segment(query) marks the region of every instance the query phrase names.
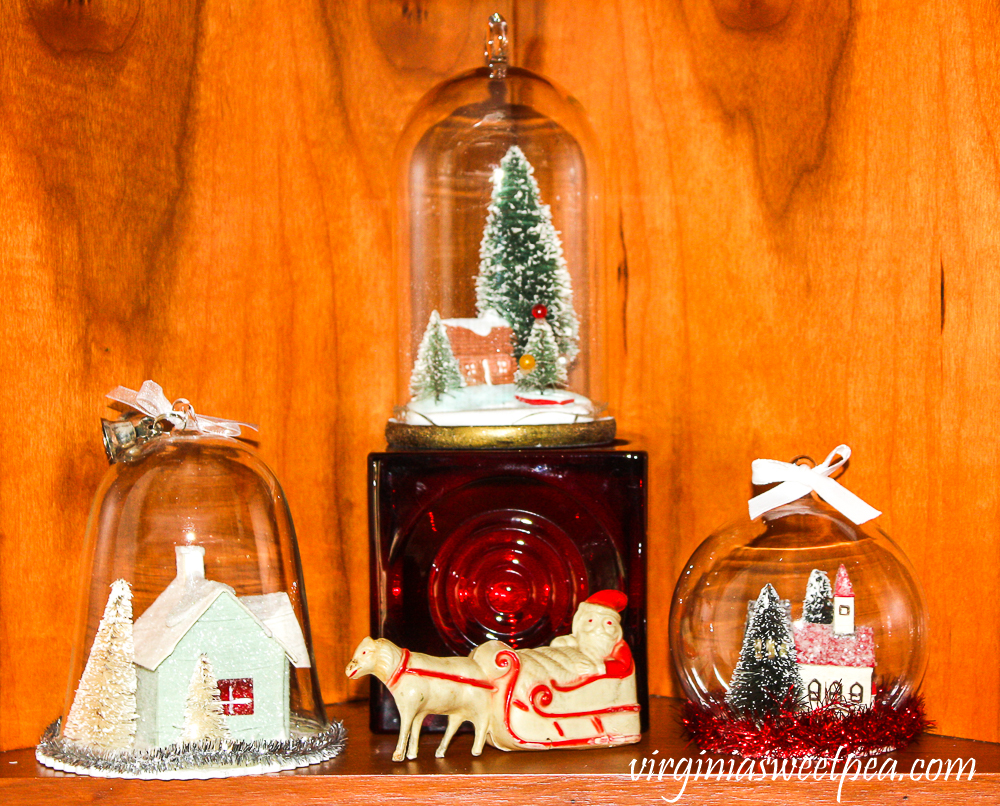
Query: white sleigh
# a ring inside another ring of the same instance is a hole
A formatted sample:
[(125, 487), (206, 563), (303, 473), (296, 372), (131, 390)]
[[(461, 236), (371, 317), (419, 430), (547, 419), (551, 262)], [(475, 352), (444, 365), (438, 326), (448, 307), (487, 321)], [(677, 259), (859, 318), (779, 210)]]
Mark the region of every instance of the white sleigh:
[(431, 714), (448, 715), (448, 726), (435, 755), (443, 756), (457, 728), (467, 720), (476, 728), (472, 754), (479, 755), (485, 741), (502, 750), (572, 748), (583, 749), (632, 743), (640, 740), (640, 711), (636, 691), (636, 669), (629, 647), (623, 639), (618, 613), (626, 606), (626, 596), (616, 590), (598, 592), (577, 607), (571, 635), (556, 637), (548, 647), (515, 650), (500, 641), (487, 641), (466, 657), (436, 657), (402, 649), (386, 639), (364, 638), (345, 671), (350, 679), (372, 673), (388, 687), (400, 712), (401, 724), (394, 760), (416, 759), (419, 733), (424, 718)]
[(580, 654), (578, 650), (549, 647), (516, 651), (499, 641), (490, 641), (477, 648), (471, 656), (493, 684), (486, 741), (502, 750), (528, 749), (585, 748), (633, 743), (640, 739), (640, 710), (636, 695), (635, 667), (626, 643), (622, 642), (616, 647), (617, 657), (596, 673), (577, 671)]

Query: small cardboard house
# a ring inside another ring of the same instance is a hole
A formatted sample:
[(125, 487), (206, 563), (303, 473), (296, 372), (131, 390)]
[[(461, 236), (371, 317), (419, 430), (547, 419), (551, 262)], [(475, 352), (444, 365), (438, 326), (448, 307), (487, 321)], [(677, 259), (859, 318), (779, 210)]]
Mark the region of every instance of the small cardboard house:
[(512, 342), (513, 332), (509, 324), (492, 310), (477, 318), (454, 318), (442, 320), (453, 352), (467, 386), (486, 385), (499, 385), (513, 383), (517, 363), (514, 359)]
[(167, 746), (181, 742), (186, 699), (193, 671), (202, 654), (207, 655), (214, 671), (230, 736), (234, 739), (288, 740), (289, 716), (290, 667), (307, 668), (311, 664), (301, 628), (286, 592), (237, 597), (232, 587), (205, 578), (203, 546), (177, 546), (176, 551), (177, 576), (136, 621), (133, 630), (137, 679), (136, 749)]
[(845, 566), (840, 565), (834, 587), (832, 623), (812, 623), (802, 620), (793, 625), (796, 655), (809, 708), (816, 708), (828, 701), (841, 701), (849, 705), (869, 705), (872, 701), (875, 658), (873, 631), (871, 627), (854, 627), (854, 593)]

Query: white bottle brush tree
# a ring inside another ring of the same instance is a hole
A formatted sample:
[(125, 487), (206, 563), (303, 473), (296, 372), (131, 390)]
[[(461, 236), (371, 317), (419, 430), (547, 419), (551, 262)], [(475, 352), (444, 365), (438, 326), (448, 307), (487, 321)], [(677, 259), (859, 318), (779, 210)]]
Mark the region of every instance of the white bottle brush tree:
[(553, 226), (549, 206), (542, 203), (533, 168), (519, 147), (511, 146), (492, 176), (492, 195), (480, 249), (480, 272), (477, 279), (477, 308), (480, 316), (493, 309), (508, 322), (513, 331), (513, 353), (516, 361), (526, 352), (533, 325), (532, 308), (538, 304), (546, 307), (548, 320), (559, 352), (570, 362), (578, 354), (579, 324), (573, 305), (571, 281), (558, 232)]
[(767, 584), (762, 590), (754, 606), (745, 634), (739, 658), (732, 677), (726, 701), (737, 713), (758, 718), (778, 715), (783, 711), (796, 711), (803, 702), (802, 682), (798, 667), (791, 622), (788, 612), (772, 585)]
[(111, 584), (111, 592), (63, 731), (65, 738), (96, 750), (113, 752), (129, 750), (133, 747), (136, 727), (136, 672), (134, 662), (133, 626), (132, 617), (132, 596), (129, 584), (122, 579)]
[(228, 728), (217, 682), (208, 655), (202, 654), (196, 662), (185, 704), (182, 741), (187, 742), (211, 741), (216, 745), (229, 736)]
[(536, 318), (525, 348), (525, 354), (534, 357), (534, 367), (529, 371), (518, 369), (515, 376), (517, 389), (543, 391), (565, 386), (567, 382), (567, 373), (564, 359), (560, 360), (557, 344), (551, 328), (545, 318)]
[(421, 343), (411, 377), (410, 392), (413, 399), (433, 398), (437, 402), (444, 395), (462, 388), (465, 384), (458, 362), (454, 355), (446, 329), (436, 309), (431, 315)]
[(833, 624), (833, 591), (828, 575), (823, 570), (815, 569), (811, 573), (807, 585), (802, 614), (805, 622), (817, 624)]

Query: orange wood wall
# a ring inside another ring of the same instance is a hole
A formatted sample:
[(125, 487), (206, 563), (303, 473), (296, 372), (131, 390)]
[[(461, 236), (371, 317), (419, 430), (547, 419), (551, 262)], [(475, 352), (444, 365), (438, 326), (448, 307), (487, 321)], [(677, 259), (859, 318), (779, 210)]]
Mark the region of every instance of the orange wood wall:
[(105, 468), (98, 428), (106, 390), (155, 378), (171, 397), (185, 395), (202, 411), (261, 423), (261, 453), (283, 481), (298, 528), (323, 691), (331, 702), (361, 693), (345, 684), (341, 669), (367, 626), (365, 454), (383, 446), (381, 431), (394, 400), (396, 321), (391, 263), (391, 153), (410, 108), (437, 81), (480, 63), (484, 20), (496, 8), (513, 21), (516, 63), (545, 73), (580, 98), (606, 150), (608, 180), (607, 320), (611, 403), (622, 431), (644, 435), (651, 455), (651, 680), (655, 693), (677, 693), (668, 673), (666, 620), (673, 583), (690, 552), (712, 529), (743, 511), (752, 458), (822, 455), (842, 441), (856, 451), (847, 485), (885, 512), (879, 522), (912, 558), (926, 589), (932, 633), (925, 695), (942, 733), (1000, 741), (1000, 453), (996, 417), (1000, 403), (1000, 153), (1000, 11), (988, 4), (948, 0), (636, 0), (293, 2), (15, 0), (0, 9), (0, 749), (30, 745), (61, 707), (81, 543), (91, 497)]

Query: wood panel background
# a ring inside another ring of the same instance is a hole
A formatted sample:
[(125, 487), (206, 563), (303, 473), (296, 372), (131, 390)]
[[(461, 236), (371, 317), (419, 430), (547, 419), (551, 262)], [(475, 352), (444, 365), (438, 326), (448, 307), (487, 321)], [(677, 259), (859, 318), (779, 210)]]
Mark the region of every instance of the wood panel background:
[(931, 623), (930, 664), (923, 691), (942, 733), (1000, 741), (1000, 440), (1000, 315), (999, 10), (972, 0), (725, 0), (285, 1), (10, 0), (0, 11), (0, 749), (30, 745), (61, 708), (81, 545), (90, 500), (105, 469), (98, 428), (106, 390), (152, 378), (205, 412), (261, 423), (260, 451), (285, 485), (299, 534), (321, 680), (330, 702), (359, 695), (340, 672), (367, 625), (365, 454), (383, 446), (382, 430), (394, 400), (396, 317), (391, 262), (391, 154), (410, 109), (435, 82), (479, 63), (485, 17), (498, 9), (514, 24), (515, 63), (546, 73), (582, 101), (605, 148), (609, 185), (606, 307), (611, 403), (623, 431), (644, 436), (651, 454), (650, 651), (653, 692), (676, 694), (668, 669), (666, 623), (672, 584), (696, 544), (744, 507), (752, 458), (824, 454), (841, 441), (856, 451), (848, 486), (885, 512), (879, 522), (910, 556), (924, 584)]

